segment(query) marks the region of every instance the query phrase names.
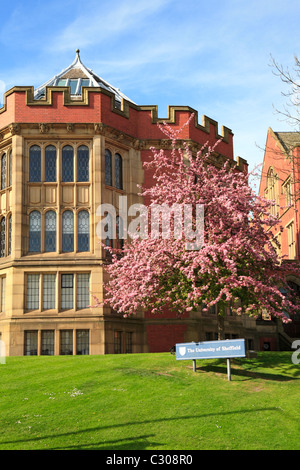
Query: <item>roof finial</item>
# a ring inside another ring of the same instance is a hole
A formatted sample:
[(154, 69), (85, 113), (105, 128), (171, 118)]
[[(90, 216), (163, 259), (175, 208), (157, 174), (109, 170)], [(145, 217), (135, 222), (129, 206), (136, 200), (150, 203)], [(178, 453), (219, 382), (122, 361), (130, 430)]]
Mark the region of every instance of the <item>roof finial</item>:
[(76, 53), (79, 58), (80, 49), (79, 51), (79, 49), (76, 49)]

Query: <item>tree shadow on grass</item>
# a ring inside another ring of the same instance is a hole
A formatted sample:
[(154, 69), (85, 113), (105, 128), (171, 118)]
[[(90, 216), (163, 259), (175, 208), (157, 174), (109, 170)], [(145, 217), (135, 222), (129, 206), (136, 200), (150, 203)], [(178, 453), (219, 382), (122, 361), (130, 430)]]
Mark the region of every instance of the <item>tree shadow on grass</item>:
[[(90, 442), (89, 444), (85, 443), (80, 443), (81, 435), (88, 433), (92, 433), (110, 430), (114, 428), (127, 428), (131, 426), (148, 424), (154, 426), (162, 422), (174, 422), (174, 425), (180, 425), (180, 421), (199, 419), (232, 415), (272, 411), (280, 412), (279, 407), (266, 407), (264, 408), (256, 408), (233, 411), (210, 413), (199, 415), (183, 416), (179, 416), (168, 418), (160, 418), (151, 420), (135, 421), (117, 424), (94, 427), (66, 433), (58, 433), (51, 435), (39, 436), (23, 439), (4, 441), (0, 442), (0, 451), (2, 446), (6, 446), (10, 444), (19, 445), (19, 449), (27, 447), (30, 449), (30, 443), (34, 444), (41, 442), (41, 449), (46, 450), (78, 450), (82, 449), (97, 450), (145, 450), (151, 448), (161, 449), (166, 445), (157, 443), (153, 441), (149, 442), (148, 438), (153, 438), (157, 435), (153, 434), (140, 436), (130, 437), (108, 441), (101, 441), (96, 443)], [(47, 439), (53, 440), (53, 439), (73, 438), (74, 443), (73, 445), (61, 447), (60, 445), (51, 444), (47, 445)], [(39, 449), (34, 445), (34, 450)]]
[[(243, 363), (240, 361), (235, 359), (231, 359), (231, 377), (236, 376), (245, 378), (245, 380), (256, 379), (260, 379), (274, 381), (285, 382), (300, 379), (300, 370), (295, 372), (295, 367), (292, 363), (292, 367), (288, 368), (288, 365), (285, 369), (289, 375), (285, 375), (280, 373), (271, 373), (265, 372), (256, 369), (263, 367), (263, 363), (253, 363), (247, 362)], [(227, 369), (226, 362), (223, 360), (216, 361), (216, 359), (213, 364), (207, 364), (196, 367), (196, 370), (204, 372), (212, 372), (227, 375)]]

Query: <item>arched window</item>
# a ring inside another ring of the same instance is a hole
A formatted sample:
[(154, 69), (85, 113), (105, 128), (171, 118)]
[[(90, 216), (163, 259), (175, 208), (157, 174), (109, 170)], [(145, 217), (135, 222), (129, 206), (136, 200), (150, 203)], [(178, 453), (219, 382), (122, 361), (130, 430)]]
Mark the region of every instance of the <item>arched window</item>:
[(12, 151), (10, 151), (9, 156), (9, 186), (13, 185), (12, 184)]
[(87, 146), (83, 145), (81, 145), (77, 150), (77, 181), (80, 182), (85, 182), (89, 181), (89, 150)]
[(0, 224), (0, 257), (5, 257), (5, 217), (2, 217)]
[(72, 211), (67, 210), (63, 213), (62, 218), (62, 251), (65, 252), (73, 252), (74, 250), (74, 216)]
[(12, 215), (10, 215), (8, 221), (8, 255), (11, 255), (11, 248), (12, 232)]
[(45, 150), (45, 182), (56, 182), (56, 147), (52, 145), (48, 145)]
[(110, 213), (105, 213), (105, 219), (106, 223), (104, 227), (104, 232), (106, 233), (105, 244), (106, 246), (111, 247), (113, 246), (113, 219)]
[(53, 211), (47, 211), (45, 215), (45, 252), (52, 252), (56, 251), (56, 213)]
[(105, 184), (111, 186), (112, 186), (112, 157), (111, 153), (107, 148), (105, 151)]
[(88, 211), (83, 210), (78, 213), (78, 251), (81, 252), (89, 251), (89, 215)]
[(122, 158), (117, 152), (115, 155), (115, 187), (118, 189), (123, 189), (123, 171)]
[[(272, 167), (270, 167), (268, 171), (267, 180), (267, 199), (273, 201), (277, 204), (278, 204), (278, 181), (276, 176)], [(277, 210), (275, 205), (274, 204), (271, 208), (271, 214), (274, 215), (276, 214), (276, 210)]]
[(124, 245), (124, 232), (123, 221), (122, 217), (118, 216), (116, 218), (116, 234), (117, 244), (116, 248), (118, 249), (122, 249)]
[(4, 153), (1, 158), (1, 189), (5, 189), (6, 187), (7, 177), (7, 162), (6, 153)]
[(40, 252), (41, 250), (41, 216), (40, 212), (35, 210), (30, 213), (29, 218), (29, 252)]
[(73, 148), (69, 145), (66, 146), (62, 148), (62, 181), (65, 182), (73, 182), (74, 180), (74, 152)]
[(39, 146), (38, 145), (34, 145), (30, 148), (29, 157), (29, 181), (32, 182), (40, 182), (41, 180), (41, 150)]

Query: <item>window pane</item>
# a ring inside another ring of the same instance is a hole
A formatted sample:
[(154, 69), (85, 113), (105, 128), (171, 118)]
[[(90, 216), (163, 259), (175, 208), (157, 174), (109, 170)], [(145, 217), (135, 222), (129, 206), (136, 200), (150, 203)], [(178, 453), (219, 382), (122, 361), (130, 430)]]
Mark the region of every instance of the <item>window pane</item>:
[(1, 286), (1, 311), (4, 312), (5, 312), (6, 302), (6, 277), (2, 277), (1, 280), (2, 285)]
[(47, 274), (43, 276), (43, 309), (45, 310), (50, 309), (54, 309), (55, 307), (56, 291), (56, 275), (54, 274)]
[(61, 308), (64, 309), (72, 309), (73, 307), (73, 274), (62, 274), (61, 277)]
[(84, 85), (85, 87), (89, 86), (90, 80), (88, 79), (83, 79), (81, 80), (81, 84), (82, 88)]
[(63, 355), (72, 355), (73, 353), (73, 330), (61, 330), (60, 333), (60, 354)]
[(132, 332), (126, 332), (126, 353), (132, 353), (132, 336), (133, 336)]
[(29, 181), (32, 182), (40, 182), (41, 180), (41, 150), (39, 146), (35, 145), (30, 148), (29, 159)]
[(72, 147), (70, 146), (65, 146), (62, 151), (62, 181), (65, 182), (73, 182), (74, 180), (74, 152)]
[(28, 356), (29, 355), (37, 355), (38, 336), (38, 332), (36, 331), (25, 331), (24, 346), (24, 354)]
[(122, 332), (120, 331), (115, 331), (114, 334), (114, 353), (116, 354), (120, 354), (122, 351), (121, 347), (122, 345)]
[(66, 86), (66, 84), (67, 80), (65, 79), (59, 79), (56, 85), (57, 86)]
[(77, 308), (80, 309), (87, 308), (89, 305), (89, 274), (78, 274), (77, 277)]
[(56, 251), (56, 213), (53, 211), (48, 211), (45, 215), (45, 252), (52, 252)]
[(28, 274), (27, 277), (27, 310), (37, 310), (39, 307), (39, 274)]
[(11, 255), (11, 247), (12, 231), (12, 215), (9, 216), (8, 225), (8, 255)]
[(1, 158), (1, 189), (5, 189), (6, 187), (6, 180), (7, 168), (7, 164), (6, 153), (4, 153)]
[(105, 151), (105, 184), (112, 186), (112, 160), (111, 153), (107, 148)]
[(85, 182), (89, 181), (89, 150), (87, 146), (80, 146), (77, 151), (77, 181), (80, 182)]
[(0, 225), (0, 257), (5, 257), (5, 218), (4, 216), (1, 220)]
[(119, 189), (123, 189), (123, 185), (122, 166), (122, 158), (119, 154), (115, 154), (115, 187)]
[(79, 355), (89, 355), (89, 330), (77, 330), (76, 333), (76, 354)]
[(62, 216), (62, 251), (65, 252), (70, 252), (74, 251), (74, 217), (73, 212), (69, 211), (65, 211)]
[(12, 184), (12, 151), (10, 151), (9, 158), (9, 186), (13, 185)]
[(78, 79), (71, 79), (69, 83), (69, 85), (71, 89), (71, 95), (74, 95), (76, 92), (77, 85), (78, 83)]
[(55, 182), (56, 180), (56, 148), (51, 145), (46, 147), (45, 152), (45, 182)]
[(124, 245), (124, 230), (123, 221), (122, 217), (118, 216), (116, 218), (116, 235), (117, 239), (116, 248), (118, 249), (122, 249)]
[(36, 211), (32, 211), (29, 216), (29, 252), (40, 252), (41, 250), (41, 216), (40, 212)]
[(42, 333), (42, 345), (41, 354), (44, 355), (54, 355), (54, 331), (52, 330), (43, 330)]
[(80, 211), (78, 214), (78, 251), (81, 252), (89, 251), (89, 213), (86, 211)]

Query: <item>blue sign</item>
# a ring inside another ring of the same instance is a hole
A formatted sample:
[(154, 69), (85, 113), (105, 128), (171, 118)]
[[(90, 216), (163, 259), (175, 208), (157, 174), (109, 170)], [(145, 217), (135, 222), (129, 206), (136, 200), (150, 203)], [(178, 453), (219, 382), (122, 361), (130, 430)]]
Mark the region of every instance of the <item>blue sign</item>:
[(224, 340), (186, 343), (176, 344), (176, 360), (183, 360), (208, 359), (222, 358), (246, 357), (245, 348), (245, 339), (235, 339), (233, 340)]

